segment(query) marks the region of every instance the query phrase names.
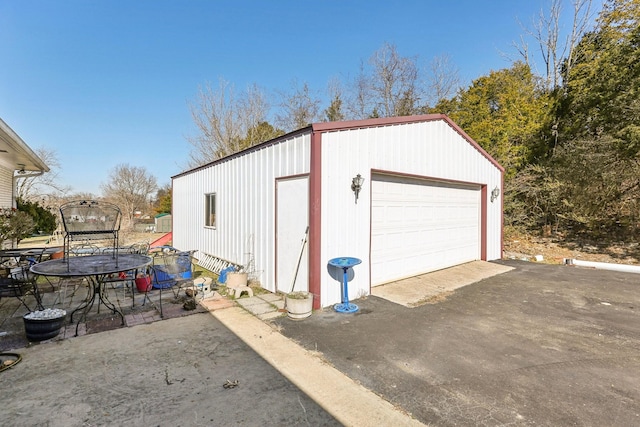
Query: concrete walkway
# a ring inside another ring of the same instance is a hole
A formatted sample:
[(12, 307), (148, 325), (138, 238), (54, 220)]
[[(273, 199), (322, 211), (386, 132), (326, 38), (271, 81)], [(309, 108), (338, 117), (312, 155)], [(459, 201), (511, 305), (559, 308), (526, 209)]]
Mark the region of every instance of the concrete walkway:
[(319, 353), (310, 352), (284, 336), (270, 323), (265, 321), (285, 316), (283, 296), (276, 294), (267, 293), (236, 299), (237, 307), (228, 300), (204, 300), (200, 303), (217, 319), (279, 372), (345, 426), (363, 425), (363, 420), (368, 420), (368, 425), (416, 426), (423, 425), (372, 392), (354, 381), (327, 363)]
[[(509, 266), (482, 261), (475, 261), (469, 263), (413, 277), (372, 288), (371, 295), (376, 296), (407, 307), (416, 307), (431, 302), (436, 299), (445, 297), (455, 290), (493, 276), (507, 272), (513, 269)], [(259, 319), (265, 321), (274, 319), (286, 315), (283, 296), (279, 294), (265, 293), (236, 299), (236, 303)], [(233, 305), (216, 299), (201, 301), (202, 306), (212, 310)]]
[[(409, 426), (423, 425), (372, 392), (354, 381), (324, 361), (320, 355), (308, 351), (282, 335), (275, 329), (242, 308), (234, 307), (212, 312), (213, 316), (223, 324), (284, 376), (340, 422), (346, 426), (356, 426), (363, 425), (363, 419), (366, 425)], [(255, 309), (259, 303), (254, 298), (248, 306)]]

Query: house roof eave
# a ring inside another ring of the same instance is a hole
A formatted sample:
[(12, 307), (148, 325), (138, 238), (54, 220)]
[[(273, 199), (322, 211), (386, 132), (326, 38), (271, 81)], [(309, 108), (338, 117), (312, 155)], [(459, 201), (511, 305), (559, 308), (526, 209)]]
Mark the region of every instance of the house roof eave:
[(22, 139), (19, 135), (0, 118), (0, 161), (9, 167), (16, 171), (23, 170), (27, 171), (46, 172), (51, 171), (45, 163)]

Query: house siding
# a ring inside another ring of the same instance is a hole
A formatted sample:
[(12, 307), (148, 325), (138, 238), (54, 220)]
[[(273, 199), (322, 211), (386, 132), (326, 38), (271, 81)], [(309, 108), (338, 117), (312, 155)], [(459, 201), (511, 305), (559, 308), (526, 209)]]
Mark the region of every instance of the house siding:
[(13, 174), (13, 170), (2, 166), (0, 166), (0, 207), (6, 208), (7, 207), (14, 207), (14, 203)]

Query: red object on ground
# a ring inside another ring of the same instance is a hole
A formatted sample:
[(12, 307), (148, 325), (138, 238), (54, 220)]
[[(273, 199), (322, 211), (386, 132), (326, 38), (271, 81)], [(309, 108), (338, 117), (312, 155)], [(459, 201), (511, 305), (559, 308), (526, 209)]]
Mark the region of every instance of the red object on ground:
[(139, 277), (135, 279), (135, 282), (137, 290), (141, 293), (145, 293), (151, 290), (152, 287), (151, 278), (150, 276), (145, 276), (143, 277)]
[(149, 247), (163, 246), (172, 241), (172, 232), (168, 232), (170, 233), (167, 233), (163, 236), (157, 239), (149, 245), (151, 246)]

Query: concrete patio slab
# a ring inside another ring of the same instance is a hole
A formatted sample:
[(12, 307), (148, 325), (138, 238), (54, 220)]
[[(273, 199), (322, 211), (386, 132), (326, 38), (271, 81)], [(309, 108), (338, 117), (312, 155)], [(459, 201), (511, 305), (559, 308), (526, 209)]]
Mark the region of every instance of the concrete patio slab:
[[(18, 349), (23, 361), (1, 373), (2, 426), (28, 426), (73, 427), (96, 426), (304, 426), (340, 426), (338, 421), (289, 381), (209, 313), (200, 313), (127, 328), (122, 328)], [(226, 310), (239, 310), (264, 327), (263, 323), (237, 307)]]

